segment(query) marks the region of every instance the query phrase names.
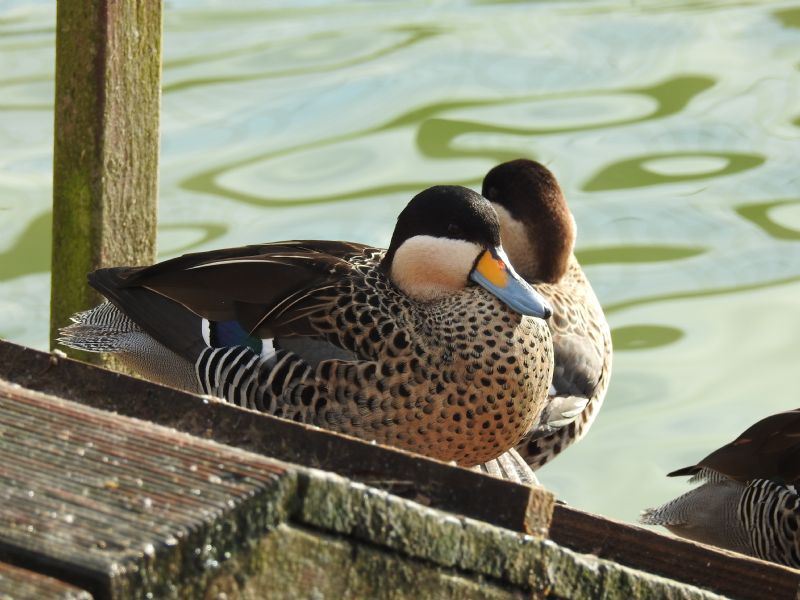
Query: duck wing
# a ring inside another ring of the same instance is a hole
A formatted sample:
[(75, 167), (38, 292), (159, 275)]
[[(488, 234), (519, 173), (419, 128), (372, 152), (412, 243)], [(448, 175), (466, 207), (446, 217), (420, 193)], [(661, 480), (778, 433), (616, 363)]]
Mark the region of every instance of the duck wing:
[[(360, 244), (330, 241), (289, 241), (189, 254), (147, 267), (101, 269), (89, 275), (90, 284), (100, 291), (147, 331), (159, 339), (159, 330), (165, 326), (162, 319), (154, 323), (155, 315), (170, 312), (172, 322), (186, 321), (186, 327), (196, 329), (197, 316), (216, 322), (237, 322), (248, 334), (261, 338), (320, 335), (308, 318), (337, 299), (337, 290), (346, 289), (345, 279), (357, 271), (351, 259), (368, 256), (377, 250)], [(180, 331), (166, 335), (172, 342)]]
[(732, 442), (719, 448), (694, 465), (668, 473), (669, 476), (695, 475), (703, 469), (710, 469), (742, 482), (758, 479), (766, 479), (792, 483), (800, 481), (800, 408), (772, 415), (755, 423)]
[(556, 367), (554, 371), (553, 384), (557, 396), (581, 396), (587, 398), (593, 397), (602, 378), (603, 370), (607, 368), (605, 355), (606, 343), (605, 319), (599, 304), (581, 273), (574, 274), (571, 270), (571, 279), (563, 284), (538, 284), (537, 289), (545, 295), (553, 307), (553, 317), (547, 322), (552, 334)]
[(610, 366), (609, 336), (601, 309), (579, 268), (573, 268), (569, 273), (565, 282), (557, 284), (536, 284), (537, 290), (544, 294), (553, 307), (553, 316), (548, 322), (553, 341), (555, 367), (550, 392), (550, 399), (537, 424), (530, 433), (530, 440), (536, 440), (554, 433), (576, 421), (580, 417), (591, 401), (604, 393), (608, 370)]
[(598, 384), (603, 366), (603, 359), (596, 345), (588, 336), (574, 333), (553, 333), (554, 341), (554, 359), (556, 363), (552, 383), (555, 391), (555, 395), (565, 397), (576, 396), (588, 399), (592, 397)]

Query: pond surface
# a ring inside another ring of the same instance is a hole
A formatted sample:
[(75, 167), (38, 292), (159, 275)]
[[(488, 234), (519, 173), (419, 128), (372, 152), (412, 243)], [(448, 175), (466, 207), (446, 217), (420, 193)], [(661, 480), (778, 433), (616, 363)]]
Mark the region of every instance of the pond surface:
[[(687, 489), (685, 482), (665, 479), (666, 472), (696, 461), (762, 416), (800, 405), (794, 379), (800, 360), (800, 6), (799, 2), (623, 1), (537, 2), (239, 2), (235, 4), (181, 0), (166, 3), (159, 222), (160, 258), (217, 247), (289, 238), (334, 238), (387, 245), (396, 215), (414, 193), (435, 182), (478, 186), (483, 174), (497, 162), (524, 155), (548, 163), (562, 182), (579, 227), (578, 252), (614, 329), (614, 372), (606, 404), (588, 437), (539, 473), (543, 482), (576, 507), (633, 522), (642, 508), (657, 504)], [(48, 322), (55, 2), (5, 0), (0, 7), (0, 337), (46, 349)]]

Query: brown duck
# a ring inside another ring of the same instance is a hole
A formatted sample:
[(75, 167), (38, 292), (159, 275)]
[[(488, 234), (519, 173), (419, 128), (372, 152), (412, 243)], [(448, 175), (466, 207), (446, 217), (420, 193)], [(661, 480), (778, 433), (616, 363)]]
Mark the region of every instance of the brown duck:
[(800, 408), (767, 417), (750, 427), (735, 440), (716, 450), (695, 465), (671, 472), (668, 476), (692, 476), (689, 482), (702, 482), (700, 486), (658, 508), (645, 510), (641, 520), (645, 524), (662, 525), (677, 535), (794, 567), (800, 568), (800, 447)]
[(514, 268), (546, 298), (553, 310), (553, 317), (548, 321), (553, 341), (555, 365), (550, 397), (539, 419), (532, 430), (516, 447), (524, 460), (536, 470), (586, 434), (602, 406), (611, 374), (612, 350), (610, 330), (601, 306), (573, 252), (576, 235), (575, 222), (556, 178), (546, 167), (532, 160), (519, 159), (496, 166), (484, 177), (482, 193), (492, 204), (498, 214), (502, 240)]
[(125, 267), (98, 270), (90, 275), (88, 282), (111, 301), (75, 317), (74, 324), (63, 330), (63, 344), (86, 350), (115, 352), (146, 376), (173, 385), (222, 397), (235, 404), (471, 466), (494, 458), (515, 445), (540, 416), (552, 375), (552, 344), (545, 320), (551, 313), (546, 301), (516, 274), (502, 251), (498, 220), (489, 203), (475, 192), (456, 186), (437, 186), (418, 194), (400, 214), (388, 251), (351, 243), (326, 241), (281, 242), (191, 254), (145, 268)]

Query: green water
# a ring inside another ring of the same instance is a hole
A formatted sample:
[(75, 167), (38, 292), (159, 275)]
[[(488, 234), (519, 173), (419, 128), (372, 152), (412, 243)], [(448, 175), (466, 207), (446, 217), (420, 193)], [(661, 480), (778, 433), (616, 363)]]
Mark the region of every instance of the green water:
[[(687, 489), (683, 482), (664, 479), (665, 472), (699, 459), (762, 416), (800, 404), (793, 383), (800, 357), (800, 167), (800, 2), (622, 1), (534, 2), (239, 2), (234, 5), (183, 0), (166, 3), (159, 241), (161, 259), (187, 251), (287, 238), (337, 238), (386, 245), (397, 213), (412, 194), (435, 182), (478, 186), (483, 174), (499, 161), (520, 156), (534, 157), (551, 166), (562, 182), (579, 226), (578, 251), (614, 329), (615, 363), (607, 403), (587, 439), (540, 472), (544, 482), (572, 505), (630, 521), (643, 509)], [(40, 348), (47, 348), (54, 38), (54, 2), (5, 0), (0, 6), (0, 336)]]

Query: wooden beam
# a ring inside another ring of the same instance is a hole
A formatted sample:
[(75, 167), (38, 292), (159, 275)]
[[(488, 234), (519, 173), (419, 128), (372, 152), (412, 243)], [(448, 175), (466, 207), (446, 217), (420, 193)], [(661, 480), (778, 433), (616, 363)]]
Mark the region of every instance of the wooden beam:
[(44, 574), (90, 592), (94, 598), (147, 598), (184, 597), (205, 597), (201, 594), (175, 592), (205, 574), (207, 562), (215, 565), (283, 520), (281, 500), (294, 492), (296, 481), (286, 468), (275, 461), (190, 436), (36, 392), (0, 380), (0, 561)]
[[(86, 273), (102, 266), (147, 264), (155, 261), (161, 53), (162, 0), (60, 0), (57, 4), (55, 128), (53, 186), (53, 234), (51, 296), (51, 345), (57, 336), (58, 328), (68, 324), (70, 315), (100, 302), (100, 297), (86, 285)], [(97, 357), (85, 354), (84, 358), (97, 362)]]
[(56, 600), (92, 600), (92, 596), (87, 592), (57, 579), (53, 578), (31, 571), (0, 562), (0, 598), (5, 599), (26, 600), (40, 600), (46, 598)]
[(800, 571), (678, 538), (670, 537), (642, 527), (633, 526), (561, 505), (556, 505), (550, 529), (550, 538), (558, 544), (583, 553), (589, 553), (640, 570), (708, 589), (732, 598), (757, 600), (762, 598), (793, 599), (800, 597)]
[(500, 479), (407, 452), (241, 408), (218, 401), (201, 400), (198, 396), (48, 354), (0, 340), (0, 379), (92, 407), (150, 421), (176, 430), (291, 463), (330, 471), (434, 508), (458, 514), (509, 529), (541, 536), (546, 535), (553, 509), (554, 495), (540, 487), (534, 488)]
[[(421, 506), (320, 471), (295, 467), (253, 454), (36, 391), (0, 380), (0, 598), (4, 597), (2, 561), (86, 590), (97, 600), (144, 598), (354, 598), (402, 597), (518, 599), (536, 597), (583, 600), (599, 598), (700, 598), (699, 590), (568, 551), (544, 539), (527, 536)], [(56, 595), (40, 589), (29, 596), (12, 586), (11, 598), (50, 598)], [(502, 498), (483, 497), (485, 505), (497, 504)], [(15, 572), (16, 580), (35, 577)]]
[[(795, 598), (800, 588), (800, 571), (718, 550), (559, 505), (552, 506), (552, 495), (545, 490), (529, 488), (415, 455), (216, 402), (31, 349), (0, 341), (0, 391), (6, 382), (53, 395), (88, 406), (146, 420), (229, 445), (286, 461), (332, 471), (430, 506), (511, 529), (546, 534), (558, 545), (671, 579), (682, 581), (736, 598)], [(19, 387), (5, 385), (5, 395), (19, 401)], [(35, 434), (46, 420), (44, 412), (30, 423)], [(96, 424), (92, 427), (100, 432), (115, 430), (116, 426)], [(63, 416), (53, 416), (63, 431), (69, 431)], [(57, 440), (55, 434), (44, 432), (49, 439)], [(0, 560), (7, 559), (0, 544)]]

